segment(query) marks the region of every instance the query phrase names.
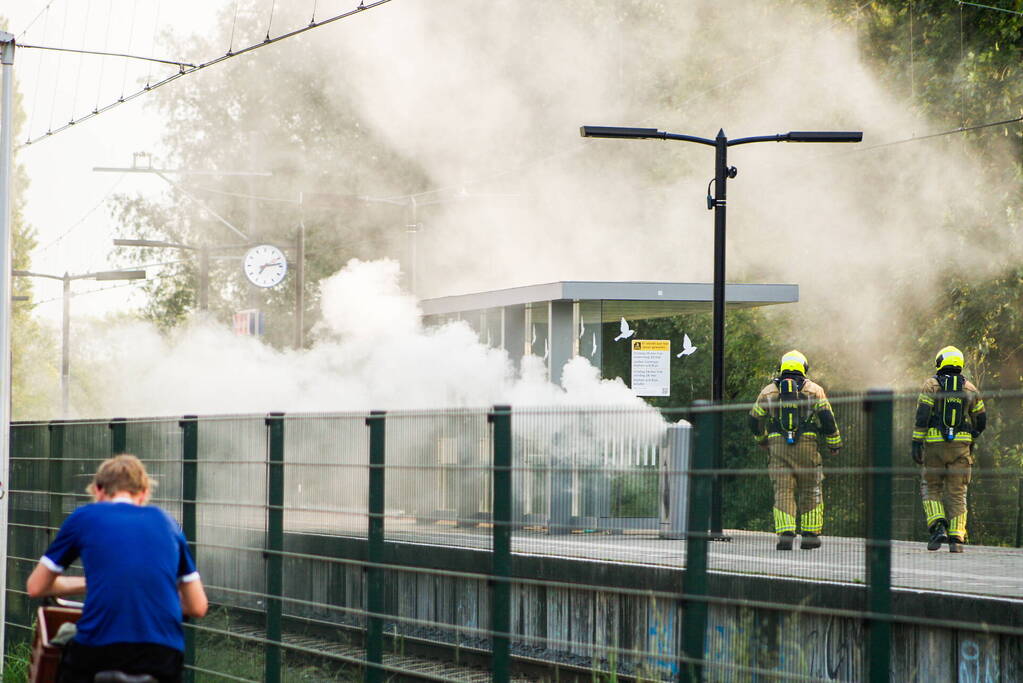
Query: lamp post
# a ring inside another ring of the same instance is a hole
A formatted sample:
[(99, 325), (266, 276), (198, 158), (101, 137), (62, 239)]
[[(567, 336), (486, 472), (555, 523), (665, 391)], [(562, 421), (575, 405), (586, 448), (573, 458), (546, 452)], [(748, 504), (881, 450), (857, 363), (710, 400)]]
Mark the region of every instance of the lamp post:
[(62, 333), (61, 381), (62, 417), (67, 417), (69, 408), (69, 386), (70, 382), (69, 365), (70, 311), (70, 302), (71, 296), (70, 285), (73, 280), (92, 279), (99, 281), (136, 280), (146, 278), (146, 271), (142, 270), (126, 271), (104, 271), (72, 275), (66, 273), (61, 276), (21, 270), (13, 270), (12, 275), (18, 277), (37, 277), (62, 281), (63, 288)]
[[(726, 218), (726, 179), (736, 177), (738, 169), (727, 165), (727, 149), (732, 146), (760, 142), (851, 143), (862, 141), (862, 132), (795, 131), (772, 135), (741, 138), (729, 140), (721, 128), (714, 139), (671, 133), (649, 128), (582, 126), (580, 130), (582, 137), (618, 139), (662, 139), (698, 143), (715, 148), (714, 196), (707, 196), (707, 209), (714, 209), (714, 272), (712, 296), (713, 324), (711, 392), (713, 403), (722, 404), (725, 378), (724, 363), (725, 255)], [(715, 475), (713, 491), (711, 517), (711, 532), (720, 536), (722, 529), (721, 492), (719, 480)], [(723, 463), (720, 439), (715, 450), (714, 469), (721, 469)], [(718, 411), (719, 428), (715, 431), (721, 435), (720, 423), (721, 415)]]

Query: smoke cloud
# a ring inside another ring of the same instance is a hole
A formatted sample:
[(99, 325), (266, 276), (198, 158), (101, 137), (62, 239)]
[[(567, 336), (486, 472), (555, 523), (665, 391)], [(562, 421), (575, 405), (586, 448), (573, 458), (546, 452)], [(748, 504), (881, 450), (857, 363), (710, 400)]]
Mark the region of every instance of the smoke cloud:
[[(709, 281), (712, 275), (712, 219), (704, 204), (705, 187), (713, 174), (713, 152), (709, 147), (677, 142), (579, 139), (580, 124), (647, 126), (712, 138), (721, 127), (732, 138), (799, 130), (863, 130), (862, 145), (760, 144), (731, 148), (729, 160), (740, 172), (729, 184), (728, 281), (789, 282), (801, 285), (801, 302), (782, 311), (791, 333), (778, 346), (804, 348), (858, 386), (898, 383), (905, 368), (926, 367), (926, 359), (898, 358), (896, 338), (915, 333), (906, 327), (906, 312), (928, 305), (944, 271), (934, 265), (963, 227), (991, 220), (968, 183), (1003, 185), (1011, 179), (986, 178), (961, 138), (870, 149), (873, 145), (955, 127), (959, 122), (930, 122), (914, 113), (907, 93), (887, 91), (859, 56), (855, 23), (787, 3), (685, 2), (651, 8), (650, 3), (606, 2), (531, 3), (458, 0), (441, 3), (412, 0), (395, 6), (336, 37), (317, 36), (316, 50), (327, 50), (351, 87), (362, 117), (378, 136), (415, 157), (438, 187), (460, 188), (463, 197), (422, 210), (420, 281), (427, 296), (567, 279)], [(984, 277), (1020, 257), (1018, 243), (994, 240), (955, 250), (957, 270)], [(852, 368), (838, 359), (857, 358)]]
[[(872, 149), (873, 145), (954, 127), (915, 115), (905, 93), (887, 91), (860, 57), (854, 23), (789, 3), (646, 3), (585, 1), (550, 3), (404, 0), (241, 58), (258, 75), (260, 60), (285, 60), (302, 87), (274, 105), (300, 111), (326, 98), (343, 98), (362, 132), (401, 154), (391, 169), (394, 195), (422, 189), (408, 186), (410, 158), (435, 192), (420, 197), (417, 270), (423, 298), (569, 279), (709, 281), (712, 275), (712, 218), (703, 200), (713, 169), (713, 150), (692, 143), (580, 139), (580, 124), (642, 126), (712, 138), (720, 127), (732, 138), (800, 130), (863, 130), (860, 146), (759, 143), (729, 150), (739, 175), (729, 183), (728, 281), (800, 284), (801, 302), (774, 312), (785, 322), (779, 348), (800, 348), (851, 387), (901, 383), (928, 360), (899, 357), (897, 338), (911, 336), (905, 313), (927, 306), (943, 274), (934, 264), (959, 226), (982, 223), (992, 210), (962, 184), (1007, 181), (985, 177), (961, 139), (948, 139)], [(142, 325), (93, 338), (84, 354), (97, 366), (116, 362), (124, 381), (78, 411), (82, 416), (480, 406), (506, 401), (521, 404), (640, 404), (621, 382), (601, 382), (595, 369), (577, 358), (566, 369), (562, 388), (546, 384), (539, 359), (527, 358), (518, 378), (503, 353), (480, 344), (467, 325), (422, 328), (415, 299), (400, 291), (395, 262), (354, 263), (321, 284), (323, 323), (309, 351), (277, 351), (201, 320), (167, 338)], [(288, 137), (268, 128), (249, 162), (301, 169), (302, 178), (281, 180), (298, 186), (320, 173)], [(958, 271), (984, 277), (1020, 256), (1018, 242), (992, 240), (955, 251)], [(274, 34), (309, 21), (291, 6), (276, 14)], [(373, 186), (384, 192), (386, 161), (351, 159), (354, 176), (364, 163), (373, 167)], [(237, 155), (209, 139), (210, 158)], [(341, 186), (332, 192), (361, 192), (366, 188)]]
[(222, 325), (200, 320), (168, 337), (146, 322), (93, 329), (83, 336), (81, 352), (93, 366), (86, 374), (101, 377), (102, 389), (75, 406), (78, 417), (287, 412), (346, 411), (487, 407), (501, 402), (521, 406), (646, 406), (619, 380), (600, 380), (598, 371), (580, 357), (567, 364), (561, 388), (547, 383), (542, 360), (528, 358), (518, 376), (504, 351), (484, 346), (465, 322), (424, 329), (415, 299), (400, 289), (397, 262), (350, 262), (342, 271), (322, 283), (323, 321), (312, 349), (297, 351), (277, 351), (254, 338), (238, 336)]

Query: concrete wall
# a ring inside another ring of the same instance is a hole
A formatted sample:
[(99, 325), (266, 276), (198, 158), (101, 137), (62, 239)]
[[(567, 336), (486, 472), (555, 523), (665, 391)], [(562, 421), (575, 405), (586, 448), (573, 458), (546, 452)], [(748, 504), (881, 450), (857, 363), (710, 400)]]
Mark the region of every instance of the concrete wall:
[[(513, 575), (531, 580), (576, 584), (556, 586), (515, 582), (512, 597), (513, 653), (580, 665), (614, 663), (621, 673), (664, 679), (674, 676), (684, 608), (679, 601), (654, 594), (679, 591), (683, 572), (677, 569), (577, 561), (569, 559), (513, 556)], [(867, 630), (864, 620), (827, 612), (860, 609), (865, 605), (865, 587), (716, 574), (710, 578), (714, 595), (731, 597), (735, 604), (712, 604), (706, 638), (707, 678), (712, 681), (776, 680), (767, 671), (824, 680), (856, 681), (865, 679)], [(959, 629), (897, 624), (894, 630), (891, 680), (1002, 683), (1023, 680), (1023, 637), (991, 634), (985, 623), (1019, 629), (1023, 611), (1015, 602), (918, 592), (896, 592), (895, 609), (908, 618), (944, 618), (977, 623), (976, 628)], [(388, 572), (386, 610), (393, 618), (387, 632), (459, 643), (465, 646), (486, 647), (490, 616), (488, 581), (465, 575), (488, 573), (489, 552), (389, 543), (387, 564), (416, 568)], [(366, 543), (360, 539), (290, 535), (286, 539), (286, 551), (325, 558), (291, 557), (285, 562), (285, 594), (297, 602), (285, 602), (286, 615), (360, 626), (365, 594), (363, 563)], [(817, 608), (812, 612), (738, 606), (739, 600)], [(230, 561), (228, 555), (211, 555), (204, 560), (204, 570), (227, 576), (209, 565)]]

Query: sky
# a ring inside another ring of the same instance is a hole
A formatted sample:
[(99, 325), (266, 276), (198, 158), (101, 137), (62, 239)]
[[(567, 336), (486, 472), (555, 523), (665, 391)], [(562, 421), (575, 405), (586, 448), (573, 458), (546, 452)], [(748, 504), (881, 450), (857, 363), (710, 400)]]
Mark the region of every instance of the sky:
[[(26, 168), (31, 183), (27, 191), (26, 219), (37, 230), (39, 246), (32, 256), (32, 271), (51, 274), (78, 274), (110, 269), (111, 239), (115, 236), (107, 202), (112, 192), (162, 193), (162, 181), (153, 175), (94, 172), (93, 167), (128, 167), (137, 151), (159, 155), (160, 121), (144, 106), (147, 94), (47, 138), (45, 133), (137, 89), (142, 84), (175, 68), (148, 62), (19, 48), (14, 59), (17, 83), (27, 117), (28, 135), (39, 140), (27, 145), (24, 131), (16, 141), (18, 161)], [(19, 0), (0, 9), (19, 43), (137, 54), (186, 61), (204, 61), (218, 55), (164, 55), (160, 48), (162, 31), (182, 35), (211, 33), (218, 14), (231, 0)], [(74, 283), (73, 315), (100, 315), (141, 305), (141, 299), (124, 285), (106, 291), (84, 294), (122, 284), (84, 280)], [(61, 282), (35, 279), (37, 316), (59, 322)], [(203, 78), (201, 71), (188, 78)]]

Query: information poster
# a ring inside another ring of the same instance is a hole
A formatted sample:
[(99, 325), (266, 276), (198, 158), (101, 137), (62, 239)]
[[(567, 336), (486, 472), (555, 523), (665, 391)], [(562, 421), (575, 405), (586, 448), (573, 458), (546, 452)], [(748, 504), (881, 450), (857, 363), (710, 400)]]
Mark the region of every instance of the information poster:
[(639, 396), (670, 396), (670, 340), (633, 340), (631, 356), (631, 387), (634, 393)]

